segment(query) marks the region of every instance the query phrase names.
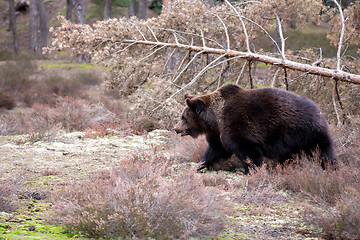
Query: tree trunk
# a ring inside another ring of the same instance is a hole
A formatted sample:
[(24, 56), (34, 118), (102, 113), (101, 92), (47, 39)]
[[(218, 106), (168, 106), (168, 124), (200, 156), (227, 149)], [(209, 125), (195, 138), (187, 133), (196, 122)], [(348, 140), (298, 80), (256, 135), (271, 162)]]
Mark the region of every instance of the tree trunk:
[(15, 54), (19, 54), (18, 43), (17, 35), (16, 22), (15, 7), (14, 0), (9, 0), (9, 17), (10, 15), (9, 23), (9, 27), (12, 32), (13, 36), (13, 45)]
[(134, 16), (136, 16), (135, 13), (134, 5), (136, 4), (136, 0), (134, 0), (129, 4), (128, 9), (128, 13), (129, 17)]
[[(74, 0), (75, 4), (75, 23), (83, 25), (84, 23), (83, 17), (84, 15), (83, 1), (81, 0)], [(78, 59), (78, 62), (86, 62), (86, 56), (85, 54), (81, 54)]]
[(67, 0), (66, 13), (66, 19), (71, 21), (72, 19), (72, 11), (74, 7), (74, 0)]
[(82, 24), (84, 24), (83, 18), (84, 14), (83, 4), (82, 0), (75, 0), (75, 23)]
[(47, 24), (46, 13), (45, 9), (44, 0), (38, 0), (38, 6), (40, 23), (40, 27), (39, 50), (42, 51), (42, 48), (47, 46), (47, 35), (48, 31)]
[(30, 49), (31, 49), (33, 53), (37, 54), (39, 53), (38, 40), (39, 21), (38, 20), (38, 3), (37, 5), (38, 0), (30, 0)]
[(110, 18), (111, 16), (112, 0), (105, 0), (104, 15), (104, 20), (106, 20)]
[(257, 61), (266, 63), (278, 66), (289, 69), (326, 77), (332, 78), (340, 81), (347, 82), (360, 85), (360, 75), (353, 74), (348, 72), (345, 72), (341, 70), (337, 70), (319, 67), (292, 61), (287, 59), (277, 58), (265, 55), (249, 52), (244, 52), (233, 50), (220, 49), (216, 48), (202, 47), (177, 43), (155, 42), (151, 41), (137, 40), (125, 40), (122, 42), (130, 44), (141, 44), (162, 47), (166, 47), (184, 49), (190, 51), (222, 55), (224, 57), (228, 57), (229, 59), (233, 57), (240, 58), (253, 61)]
[(206, 1), (209, 5), (209, 6), (213, 7), (215, 4), (215, 0), (206, 0)]
[(149, 2), (146, 0), (133, 0), (130, 4), (128, 8), (128, 12), (129, 16), (136, 16), (140, 19), (146, 19), (147, 2)]
[(146, 19), (146, 12), (148, 4), (148, 0), (139, 0), (139, 5), (138, 18), (141, 19)]
[(289, 27), (293, 29), (296, 29), (296, 21), (297, 23), (296, 15), (294, 15), (291, 17), (292, 18), (288, 20)]

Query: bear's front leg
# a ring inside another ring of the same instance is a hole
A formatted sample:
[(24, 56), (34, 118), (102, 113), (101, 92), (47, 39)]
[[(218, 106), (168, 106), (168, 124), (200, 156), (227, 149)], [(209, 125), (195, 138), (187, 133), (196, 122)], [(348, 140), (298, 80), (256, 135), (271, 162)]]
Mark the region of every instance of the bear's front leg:
[(222, 137), (222, 141), (224, 145), (225, 145), (228, 150), (229, 148), (231, 152), (232, 150), (236, 156), (241, 162), (244, 168), (244, 173), (247, 174), (249, 173), (249, 168), (252, 167), (257, 166), (257, 167), (261, 166), (264, 156), (263, 152), (258, 143), (254, 140), (236, 135), (230, 136), (232, 135), (223, 135)]
[(207, 141), (209, 145), (204, 152), (202, 157), (199, 163), (198, 169), (197, 170), (199, 171), (205, 168), (209, 168), (212, 164), (219, 162), (219, 161), (227, 159), (231, 157), (232, 153), (229, 152), (225, 150), (220, 140), (219, 136), (210, 135), (212, 136), (207, 136)]

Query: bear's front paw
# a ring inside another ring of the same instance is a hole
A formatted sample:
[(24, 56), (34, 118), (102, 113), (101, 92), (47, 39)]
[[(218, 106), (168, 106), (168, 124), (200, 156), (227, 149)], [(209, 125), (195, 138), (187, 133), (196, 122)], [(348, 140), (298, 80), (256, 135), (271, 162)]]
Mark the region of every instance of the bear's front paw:
[(197, 172), (202, 172), (200, 171), (204, 169), (208, 167), (207, 166), (206, 162), (200, 162), (199, 164), (198, 162), (197, 168)]

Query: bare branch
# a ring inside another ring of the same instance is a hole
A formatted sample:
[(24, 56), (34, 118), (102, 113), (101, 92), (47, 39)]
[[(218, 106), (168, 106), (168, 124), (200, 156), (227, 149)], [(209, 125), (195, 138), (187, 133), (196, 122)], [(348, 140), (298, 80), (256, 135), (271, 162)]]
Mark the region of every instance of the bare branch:
[(230, 50), (230, 40), (227, 27), (226, 26), (222, 19), (221, 19), (219, 15), (216, 15), (216, 16), (222, 24), (225, 32), (226, 39), (227, 45), (227, 49)]
[(255, 3), (259, 4), (263, 3), (260, 1), (244, 1), (246, 2), (235, 3), (233, 4), (239, 6), (251, 3)]
[(233, 50), (228, 50), (215, 48), (194, 46), (190, 45), (161, 42), (146, 41), (138, 40), (123, 40), (124, 43), (132, 43), (148, 45), (156, 45), (189, 50), (199, 52), (222, 55), (229, 57), (234, 57), (241, 58), (249, 60), (258, 61), (274, 65), (280, 65), (283, 67), (293, 70), (304, 72), (309, 74), (313, 74), (325, 77), (336, 79), (342, 81), (360, 85), (360, 75), (358, 75), (342, 71), (343, 70), (336, 70), (314, 66), (293, 61), (285, 59), (281, 59), (265, 55), (254, 53), (248, 52), (244, 52)]
[(177, 79), (181, 76), (184, 71), (185, 73), (185, 71), (197, 57), (203, 53), (203, 51), (196, 53), (194, 56), (188, 63), (181, 71), (173, 81), (172, 81), (173, 83), (177, 81)]
[(313, 63), (312, 62), (312, 66), (319, 66), (322, 61), (323, 57), (322, 59), (322, 48), (319, 48), (319, 52), (320, 56), (318, 60)]
[(271, 88), (274, 88), (275, 86), (277, 75), (280, 70), (280, 68), (278, 68), (275, 73), (273, 77), (273, 79), (271, 83)]
[(226, 4), (228, 4), (233, 10), (236, 14), (240, 20), (242, 25), (245, 37), (246, 47), (248, 52), (252, 52), (250, 50), (249, 38), (246, 28), (245, 24), (243, 20), (243, 17), (231, 3), (227, 0), (225, 0)]
[(174, 48), (170, 55), (167, 59), (167, 60), (164, 65), (163, 73), (164, 73), (170, 60), (178, 49), (176, 48)]
[(288, 78), (287, 71), (287, 70), (284, 66), (283, 70), (284, 68), (284, 75), (286, 90), (289, 90)]
[(253, 83), (252, 75), (251, 70), (252, 72), (252, 67), (251, 66), (252, 62), (250, 59), (248, 62), (249, 74), (248, 72), (249, 76), (250, 88), (253, 89), (254, 88)]
[(177, 36), (175, 32), (173, 32), (173, 34), (176, 44), (180, 44), (179, 43)]
[(254, 21), (244, 16), (241, 17), (246, 20), (260, 28), (270, 39), (275, 45), (278, 51), (281, 52), (280, 47), (279, 47), (277, 42), (275, 40), (268, 32), (266, 29)]
[(281, 49), (280, 53), (282, 58), (285, 59), (285, 40), (283, 36), (281, 21), (278, 15), (275, 13), (276, 18), (277, 22), (278, 29), (281, 42)]
[(151, 53), (144, 57), (140, 59), (140, 61), (144, 60), (148, 58), (157, 52), (165, 48), (165, 46), (161, 46), (163, 47), (158, 48)]
[(335, 83), (335, 87), (334, 85), (336, 95), (337, 97), (338, 103), (339, 101), (340, 108), (342, 111), (343, 115), (343, 119), (342, 123), (345, 124), (346, 118), (346, 114), (345, 114), (343, 105), (340, 95), (338, 87), (338, 83), (339, 83), (336, 79)]
[(159, 41), (156, 36), (156, 35), (150, 26), (149, 27), (147, 23), (146, 22), (146, 27), (149, 29), (153, 36), (156, 41), (159, 42)]
[(118, 53), (125, 51), (132, 46), (137, 44), (138, 43), (134, 42), (130, 44), (124, 48), (117, 51), (115, 52)]
[(146, 42), (147, 40), (145, 36), (142, 32), (138, 27), (137, 25), (131, 22), (130, 22), (137, 30), (141, 35)]
[(242, 76), (244, 70), (247, 63), (246, 60), (243, 65), (239, 75), (236, 81), (237, 86), (238, 84), (238, 83), (240, 79)]
[(190, 82), (180, 89), (174, 93), (169, 97), (162, 103), (155, 108), (150, 112), (152, 112), (156, 111), (156, 110), (166, 103), (166, 101), (168, 101), (178, 94), (194, 84), (209, 68), (213, 67), (214, 63), (215, 63), (220, 59), (226, 55), (224, 54), (223, 54), (211, 62), (198, 73)]
[[(221, 44), (214, 40), (210, 38), (205, 37), (202, 35), (197, 34), (193, 33), (189, 33), (177, 30), (161, 28), (157, 28), (161, 30), (175, 32), (181, 34), (193, 36), (203, 38), (206, 40), (214, 43), (223, 49), (225, 49)], [(179, 36), (187, 42), (188, 42), (185, 38), (180, 35)]]
[[(191, 51), (187, 51), (179, 65), (177, 69), (177, 73), (179, 71), (186, 60), (191, 54)], [(174, 76), (173, 81), (175, 78)]]
[(338, 8), (340, 16), (341, 22), (341, 31), (339, 41), (337, 52), (337, 70), (342, 70), (340, 69), (341, 61), (341, 52), (343, 41), (345, 29), (345, 21), (341, 5), (339, 4), (337, 0), (332, 0), (336, 5)]
[(203, 31), (204, 30), (200, 29), (201, 33), (201, 37), (203, 46), (205, 49), (206, 45), (206, 44)]
[(337, 119), (337, 126), (340, 126), (341, 124), (340, 118), (338, 112), (336, 104), (335, 95), (335, 86), (333, 89), (332, 95), (332, 99), (333, 105)]

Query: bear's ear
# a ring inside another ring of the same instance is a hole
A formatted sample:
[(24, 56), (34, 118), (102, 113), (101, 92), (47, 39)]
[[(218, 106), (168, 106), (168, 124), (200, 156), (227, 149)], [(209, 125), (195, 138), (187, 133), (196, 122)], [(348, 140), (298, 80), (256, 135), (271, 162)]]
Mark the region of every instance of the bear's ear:
[(184, 96), (184, 100), (188, 99), (192, 99), (194, 96), (195, 95), (191, 95), (186, 93)]
[(200, 100), (202, 99), (195, 98), (197, 99), (186, 99), (186, 103), (192, 111), (198, 115), (200, 115), (205, 109), (205, 105), (204, 101)]

